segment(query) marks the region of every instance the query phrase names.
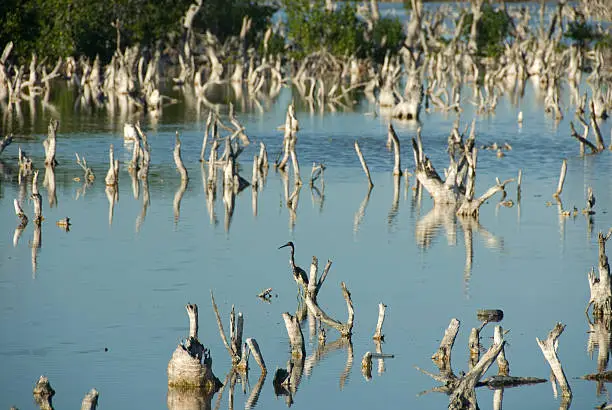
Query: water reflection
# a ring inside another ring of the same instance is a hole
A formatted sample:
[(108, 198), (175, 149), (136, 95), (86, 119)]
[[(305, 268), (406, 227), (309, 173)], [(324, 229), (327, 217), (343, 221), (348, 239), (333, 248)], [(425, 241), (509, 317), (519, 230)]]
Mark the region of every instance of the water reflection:
[(444, 231), (449, 246), (456, 246), (457, 242), (457, 225), (459, 225), (464, 234), (465, 256), (464, 283), (466, 295), (469, 296), (469, 283), (471, 276), (474, 256), (473, 241), (473, 233), (476, 232), (485, 240), (485, 246), (494, 249), (503, 250), (504, 244), (503, 238), (497, 237), (481, 225), (477, 217), (465, 216), (457, 216), (455, 207), (451, 205), (447, 205), (437, 204), (430, 211), (416, 222), (415, 229), (415, 237), (418, 246), (425, 250), (429, 249), (440, 231)]
[(608, 393), (604, 383), (612, 380), (610, 373), (607, 368), (609, 363), (610, 351), (612, 340), (612, 318), (604, 316), (596, 316), (593, 321), (587, 316), (587, 320), (589, 328), (588, 332), (587, 351), (592, 359), (596, 348), (597, 350), (597, 373), (585, 376), (586, 379), (596, 381), (596, 393), (597, 397)]

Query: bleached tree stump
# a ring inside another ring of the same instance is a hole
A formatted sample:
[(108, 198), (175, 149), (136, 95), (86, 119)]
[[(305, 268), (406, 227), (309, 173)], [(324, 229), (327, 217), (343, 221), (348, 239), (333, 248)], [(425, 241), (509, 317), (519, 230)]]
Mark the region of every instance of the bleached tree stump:
[(81, 406), (81, 410), (95, 410), (97, 406), (99, 394), (97, 390), (96, 389), (92, 389), (87, 393), (83, 399)]
[(596, 318), (612, 315), (612, 281), (610, 275), (610, 269), (605, 249), (606, 243), (612, 234), (612, 229), (608, 234), (598, 233), (598, 239), (599, 251), (598, 276), (593, 269), (588, 273), (588, 277), (590, 292), (590, 298), (586, 310), (587, 314), (590, 306), (593, 305), (593, 316)]
[(181, 143), (178, 132), (177, 130), (175, 141), (175, 146), (173, 152), (173, 156), (177, 169), (181, 176), (181, 181), (188, 181), (188, 174), (186, 169), (183, 163), (181, 155)]
[(119, 167), (119, 161), (114, 158), (114, 148), (112, 143), (109, 149), (109, 169), (105, 178), (106, 186), (110, 186), (115, 187), (118, 185)]
[(564, 330), (565, 326), (558, 322), (551, 331), (546, 339), (542, 342), (538, 337), (536, 340), (545, 358), (549, 364), (552, 370), (551, 381), (554, 385), (556, 379), (561, 388), (563, 397), (570, 398), (572, 397), (572, 393), (560, 361), (557, 355), (558, 338)]
[(49, 381), (47, 377), (41, 375), (34, 388), (33, 392), (34, 398), (37, 404), (41, 410), (53, 410), (52, 399), (55, 394), (54, 390), (51, 386)]
[(42, 211), (42, 198), (39, 192), (38, 187), (38, 175), (39, 171), (37, 170), (34, 174), (32, 184), (32, 191), (31, 198), (33, 202), (34, 208), (34, 221), (35, 225), (40, 226), (43, 220)]
[(193, 304), (187, 304), (186, 308), (190, 321), (189, 337), (184, 343), (180, 343), (175, 350), (167, 366), (168, 382), (168, 386), (184, 389), (201, 389), (206, 393), (211, 393), (217, 390), (219, 382), (212, 372), (212, 359), (208, 350), (201, 343), (198, 338), (198, 312), (197, 305)]
[(370, 189), (374, 186), (370, 174), (370, 172), (365, 159), (361, 151), (358, 141), (355, 141), (354, 146), (359, 159), (365, 174), (368, 180), (368, 182)]
[(452, 374), (451, 359), (451, 352), (459, 329), (460, 323), (455, 317), (450, 322), (441, 341), (438, 349), (431, 358), (432, 360), (440, 370), (440, 374)]
[(382, 333), (382, 328), (384, 321), (385, 315), (386, 305), (382, 303), (379, 303), (378, 308), (379, 306), (379, 311), (377, 323), (375, 332), (373, 336), (374, 341), (379, 341), (384, 340), (384, 336)]
[(45, 150), (45, 165), (48, 166), (54, 167), (58, 164), (55, 158), (56, 152), (56, 135), (59, 124), (58, 120), (51, 119), (48, 128), (48, 137), (43, 141), (43, 145)]

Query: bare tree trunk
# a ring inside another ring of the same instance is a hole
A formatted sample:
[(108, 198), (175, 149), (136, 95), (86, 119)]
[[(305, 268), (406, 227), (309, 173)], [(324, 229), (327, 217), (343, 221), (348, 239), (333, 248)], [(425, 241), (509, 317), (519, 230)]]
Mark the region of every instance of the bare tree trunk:
[(179, 387), (187, 389), (198, 388), (202, 388), (207, 392), (214, 392), (218, 387), (219, 382), (212, 372), (212, 362), (209, 351), (202, 345), (198, 339), (198, 314), (197, 305), (187, 304), (186, 309), (190, 319), (190, 324), (189, 337), (187, 341), (178, 345), (172, 356), (167, 368), (168, 378), (168, 385), (172, 387)]
[(355, 141), (355, 149), (356, 151), (364, 171), (368, 180), (369, 185), (370, 189), (374, 186), (373, 182), (372, 182), (370, 174), (369, 169), (361, 151), (361, 150), (357, 141)]
[(56, 150), (56, 135), (59, 123), (55, 119), (51, 119), (48, 128), (48, 135), (47, 139), (43, 141), (43, 145), (45, 150), (45, 165), (49, 165), (53, 167), (57, 166), (57, 162), (55, 158)]
[(557, 340), (563, 331), (565, 326), (560, 323), (557, 323), (546, 339), (542, 341), (536, 337), (536, 340), (551, 368), (552, 374), (561, 387), (563, 396), (567, 398), (572, 398), (572, 393), (557, 355)]
[(610, 276), (610, 269), (605, 249), (606, 243), (612, 235), (612, 231), (605, 235), (601, 231), (598, 235), (599, 252), (598, 263), (598, 275), (596, 275), (593, 269), (588, 273), (588, 277), (590, 292), (590, 299), (586, 309), (587, 314), (590, 306), (593, 305), (593, 317), (598, 318), (612, 315), (612, 279)]
[(554, 192), (553, 197), (558, 198), (559, 198), (562, 192), (566, 174), (567, 170), (567, 161), (565, 158), (562, 163), (557, 189), (555, 193)]
[(176, 132), (175, 147), (173, 153), (173, 157), (177, 168), (180, 174), (183, 181), (188, 181), (188, 174), (181, 157), (181, 142), (179, 136), (178, 131)]
[(389, 123), (388, 130), (389, 138), (392, 140), (394, 149), (394, 164), (393, 175), (401, 176), (402, 174), (401, 168), (400, 149), (400, 144), (399, 139), (392, 125)]
[(379, 303), (379, 310), (378, 319), (375, 332), (373, 338), (373, 339), (378, 341), (384, 339), (384, 335), (382, 333), (382, 328), (385, 316), (386, 305), (382, 303)]

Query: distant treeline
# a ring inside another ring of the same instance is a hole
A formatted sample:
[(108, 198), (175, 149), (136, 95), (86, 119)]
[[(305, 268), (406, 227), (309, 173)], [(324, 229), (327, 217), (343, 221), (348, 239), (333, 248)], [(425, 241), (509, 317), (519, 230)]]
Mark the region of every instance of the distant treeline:
[[(100, 56), (103, 61), (110, 59), (117, 46), (117, 31), (115, 22), (119, 23), (121, 47), (137, 44), (154, 45), (157, 40), (168, 41), (181, 35), (183, 30), (181, 20), (193, 0), (1, 0), (0, 5), (0, 49), (11, 40), (14, 44), (13, 57), (22, 62), (28, 61), (32, 53), (51, 59), (75, 55)], [(243, 16), (248, 15), (253, 17), (253, 31), (263, 30), (271, 17), (277, 9), (254, 0), (205, 0), (193, 24), (194, 29), (203, 31), (208, 30), (223, 39), (229, 35), (239, 33)]]

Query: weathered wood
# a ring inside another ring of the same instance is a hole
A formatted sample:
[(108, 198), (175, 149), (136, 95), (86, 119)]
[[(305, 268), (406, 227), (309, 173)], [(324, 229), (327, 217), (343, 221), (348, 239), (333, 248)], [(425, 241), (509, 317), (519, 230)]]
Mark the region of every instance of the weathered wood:
[(341, 281), (341, 286), (344, 298), (347, 304), (348, 316), (346, 323), (344, 323), (332, 318), (323, 311), (319, 306), (316, 300), (316, 295), (313, 295), (308, 292), (306, 295), (305, 301), (309, 311), (318, 319), (324, 323), (338, 330), (343, 337), (351, 337), (354, 319), (354, 311), (350, 293), (346, 287), (345, 283)]
[(482, 322), (498, 322), (502, 320), (504, 316), (503, 311), (498, 309), (478, 309), (477, 312), (477, 319)]
[(505, 375), (495, 375), (490, 377), (483, 379), (475, 385), (477, 387), (486, 386), (490, 388), (497, 389), (516, 387), (526, 385), (537, 384), (546, 382), (548, 380), (534, 377), (518, 377)]
[(402, 175), (401, 167), (400, 148), (400, 142), (398, 137), (391, 123), (389, 123), (388, 128), (388, 135), (391, 140), (393, 144), (394, 152), (394, 164), (393, 175), (400, 176)]
[(374, 185), (371, 179), (370, 172), (364, 157), (359, 146), (358, 141), (355, 141), (354, 146), (359, 159), (365, 174), (368, 180), (369, 187), (372, 188)]
[(54, 390), (51, 386), (47, 377), (42, 375), (41, 375), (34, 388), (33, 393), (35, 401), (41, 410), (53, 410), (52, 399), (55, 394)]
[(480, 358), (480, 331), (476, 328), (472, 328), (468, 341), (469, 358), (468, 359), (468, 368), (471, 370), (478, 362)]
[(488, 351), (484, 354), (476, 365), (464, 376), (460, 378), (450, 397), (449, 404), (449, 410), (479, 409), (476, 401), (475, 386), (496, 358), (500, 351), (504, 348), (505, 341), (500, 344), (492, 344)]
[(267, 369), (257, 341), (253, 338), (247, 338), (246, 340), (246, 344), (258, 365), (260, 366), (262, 373), (266, 374), (267, 370)]
[(32, 183), (32, 189), (31, 200), (33, 201), (34, 209), (34, 221), (35, 225), (40, 226), (43, 220), (42, 211), (42, 198), (38, 190), (38, 183), (37, 183), (39, 171), (38, 170), (34, 172)]
[(183, 181), (188, 181), (188, 173), (183, 163), (181, 155), (181, 143), (178, 132), (177, 130), (175, 140), (175, 146), (173, 152), (173, 156), (177, 169), (180, 174)]
[(303, 334), (300, 326), (299, 322), (295, 316), (293, 316), (287, 312), (282, 314), (282, 315), (286, 328), (289, 338), (291, 349), (291, 353), (292, 357), (303, 358), (305, 354), (305, 350)]
[(28, 219), (17, 199), (15, 197), (14, 201), (14, 205), (15, 213), (18, 218), (20, 218), (20, 226), (24, 227), (28, 224)]
[(562, 192), (566, 174), (567, 170), (567, 161), (565, 158), (562, 163), (559, 179), (557, 189), (555, 193), (554, 192), (553, 197), (558, 198), (559, 198)]
[(451, 356), (452, 349), (459, 329), (460, 323), (455, 317), (450, 321), (449, 325), (445, 331), (443, 338), (438, 349), (431, 358), (439, 369), (441, 374), (445, 374), (452, 375)]
[(57, 162), (55, 158), (56, 152), (56, 135), (59, 124), (57, 120), (51, 118), (48, 128), (48, 134), (47, 139), (43, 140), (43, 144), (45, 151), (45, 165), (49, 165), (53, 167), (57, 166)]
[(107, 186), (118, 186), (119, 166), (119, 161), (114, 159), (114, 147), (111, 143), (109, 150), (109, 169), (105, 178), (105, 182)]
[(605, 249), (606, 243), (612, 234), (612, 230), (605, 235), (601, 231), (598, 235), (598, 247), (599, 251), (598, 264), (598, 276), (593, 269), (588, 273), (588, 277), (590, 292), (590, 298), (585, 311), (588, 313), (589, 307), (593, 305), (593, 316), (596, 318), (612, 315), (612, 280), (610, 276), (610, 269)]
[[(499, 376), (509, 376), (509, 364), (505, 357), (505, 349), (502, 348), (500, 352), (497, 357), (498, 373)], [(500, 326), (495, 326), (494, 331), (494, 344), (500, 344), (504, 341), (503, 334), (503, 328)]]
[(386, 305), (382, 303), (379, 303), (378, 308), (379, 306), (379, 311), (377, 323), (375, 332), (373, 336), (374, 341), (375, 340), (382, 340), (384, 339), (384, 335), (382, 333), (382, 328), (384, 321), (385, 315)]
[(86, 394), (82, 401), (81, 408), (81, 410), (95, 410), (97, 406), (98, 402), (99, 393), (96, 389), (92, 389), (91, 391)]
[(542, 342), (538, 337), (536, 340), (544, 356), (551, 368), (552, 374), (561, 387), (563, 397), (571, 398), (572, 394), (571, 389), (568, 383), (560, 361), (557, 355), (557, 348), (558, 342), (556, 341), (566, 327), (560, 323), (557, 323), (551, 331), (546, 339)]
[[(79, 156), (79, 154), (75, 152), (76, 160), (77, 164), (83, 169), (84, 173), (84, 181), (94, 182), (95, 176), (92, 170), (88, 167), (87, 162), (84, 156)], [(136, 143), (134, 148), (136, 151), (138, 146)]]
[(207, 144), (207, 143), (209, 136), (209, 132), (211, 129), (211, 127), (215, 126), (216, 128), (216, 122), (213, 121), (213, 114), (212, 110), (210, 110), (207, 117), (206, 126), (204, 131), (204, 135), (200, 155), (200, 162), (205, 162), (205, 155)]
[(180, 343), (175, 350), (169, 363), (167, 368), (168, 380), (168, 385), (172, 387), (178, 387), (186, 389), (204, 389), (205, 392), (213, 392), (218, 388), (219, 382), (212, 372), (212, 360), (210, 356), (210, 352), (203, 346), (197, 337), (197, 331), (198, 313), (197, 306), (193, 304), (189, 304), (185, 306), (190, 319), (190, 326), (189, 337), (184, 343)]

